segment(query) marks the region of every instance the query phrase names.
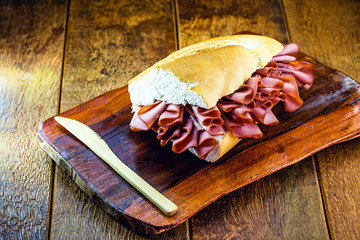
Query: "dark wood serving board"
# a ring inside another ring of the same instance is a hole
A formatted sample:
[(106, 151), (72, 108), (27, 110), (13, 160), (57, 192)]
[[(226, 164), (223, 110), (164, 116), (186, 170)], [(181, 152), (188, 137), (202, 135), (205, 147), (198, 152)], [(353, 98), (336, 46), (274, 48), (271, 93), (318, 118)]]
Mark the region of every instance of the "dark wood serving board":
[(147, 233), (158, 233), (177, 226), (200, 210), (219, 198), (239, 188), (287, 166), (295, 163), (318, 151), (336, 143), (356, 137), (360, 134), (360, 84), (344, 74), (321, 64), (312, 58), (300, 53), (298, 58), (315, 63), (315, 82), (310, 91), (301, 89), (300, 93), (305, 104), (295, 113), (283, 113), (281, 104), (275, 107), (274, 111), (281, 123), (272, 127), (260, 126), (265, 136), (259, 140), (248, 139), (242, 141), (217, 162), (211, 164), (200, 160), (188, 152), (181, 154), (172, 153), (170, 145), (161, 148), (154, 132), (132, 132), (129, 128), (129, 123), (132, 116), (130, 99), (126, 87), (116, 89), (58, 115), (81, 121), (92, 128), (104, 139), (119, 158), (139, 175), (176, 204), (179, 208), (178, 213), (171, 217), (166, 216), (134, 189), (91, 151), (57, 123), (53, 117), (41, 123), (37, 136), (40, 145), (71, 178), (103, 209), (121, 222), (138, 232)]

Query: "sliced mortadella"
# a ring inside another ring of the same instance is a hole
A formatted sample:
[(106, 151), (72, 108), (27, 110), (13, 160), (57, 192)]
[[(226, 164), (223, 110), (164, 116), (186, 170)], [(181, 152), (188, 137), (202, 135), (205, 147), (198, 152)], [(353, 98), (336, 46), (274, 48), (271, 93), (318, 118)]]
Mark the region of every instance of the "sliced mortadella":
[(298, 45), (294, 43), (292, 43), (284, 45), (284, 49), (276, 55), (274, 57), (281, 55), (288, 55), (297, 54), (300, 50), (299, 46)]
[(254, 107), (249, 106), (245, 105), (241, 105), (233, 109), (230, 113), (234, 118), (234, 115), (238, 117), (237, 120), (243, 123), (248, 123), (252, 122), (252, 121), (250, 114), (248, 113), (252, 111)]
[(168, 126), (163, 127), (159, 126), (157, 130), (158, 136), (157, 134), (157, 139), (162, 140), (168, 138), (169, 132), (171, 128), (172, 127)]
[(198, 143), (198, 147), (194, 147), (194, 149), (198, 155), (201, 159), (205, 159), (206, 157), (209, 153), (211, 151), (214, 149), (217, 143), (214, 137), (210, 135), (207, 131), (201, 131), (199, 135)]
[(162, 101), (156, 101), (155, 103), (141, 108), (140, 109), (138, 112), (138, 116), (146, 125), (148, 130), (151, 126), (152, 126), (157, 119), (164, 110), (166, 107), (166, 103)]
[[(186, 110), (190, 113), (190, 117), (193, 119), (197, 119), (205, 128), (212, 136), (221, 135), (225, 133), (223, 127), (222, 128), (223, 122), (220, 111), (215, 105), (214, 107), (210, 109), (206, 109), (195, 106), (187, 106)], [(202, 126), (200, 127), (204, 129)]]
[(148, 130), (148, 128), (146, 124), (138, 117), (138, 111), (136, 111), (133, 116), (130, 123), (130, 128), (134, 131), (144, 131)]
[(206, 158), (206, 157), (211, 150), (216, 146), (216, 141), (214, 137), (206, 131), (203, 128), (199, 122), (194, 116), (190, 115), (190, 119), (191, 119), (194, 125), (194, 127), (198, 133), (198, 138), (197, 140), (198, 144), (194, 149), (197, 153), (200, 158), (202, 159)]
[(278, 124), (279, 122), (275, 115), (273, 113), (270, 108), (257, 107), (250, 113), (255, 116), (257, 121), (263, 123), (261, 124), (272, 126)]
[(251, 109), (246, 106), (242, 105), (244, 106), (238, 106), (240, 107), (234, 109), (230, 112), (226, 113), (223, 114), (224, 122), (224, 127), (230, 131), (233, 132), (233, 128), (234, 129), (237, 127), (246, 125), (250, 124), (254, 122), (249, 112), (253, 109)]
[(201, 124), (205, 126), (213, 125), (220, 126), (223, 124), (223, 120), (221, 118), (221, 113), (219, 109), (215, 106), (209, 109), (207, 109), (196, 106), (191, 105), (191, 106), (193, 113)]
[(258, 91), (255, 97), (256, 100), (261, 101), (265, 103), (266, 102), (270, 99), (277, 95), (278, 96), (280, 91), (281, 91), (284, 86), (284, 82), (279, 79), (272, 78), (268, 77), (263, 77), (259, 83)]
[(187, 118), (184, 123), (182, 127), (180, 135), (178, 138), (174, 139), (172, 148), (173, 152), (177, 153), (181, 153), (185, 151), (189, 148), (198, 146), (198, 134), (199, 134), (194, 125), (193, 121), (189, 118)]
[(282, 94), (285, 99), (284, 102), (284, 107), (286, 112), (292, 112), (296, 111), (299, 107), (300, 106), (302, 105), (303, 101), (300, 99), (294, 96), (283, 93)]
[(277, 62), (273, 61), (270, 61), (264, 68), (258, 69), (254, 72), (257, 74), (259, 74), (263, 76), (269, 76), (270, 73), (278, 68)]
[(236, 137), (241, 138), (253, 138), (257, 139), (262, 137), (263, 135), (260, 129), (256, 123), (254, 122), (252, 123), (247, 125), (234, 127), (232, 130), (233, 133)]
[(158, 121), (159, 126), (163, 126), (161, 127), (167, 126), (171, 126), (175, 125), (182, 124), (183, 120), (184, 111), (184, 107), (180, 105), (172, 104), (168, 104), (165, 109), (161, 114)]
[(292, 77), (288, 76), (282, 76), (281, 78), (282, 82), (283, 80), (284, 86), (282, 89), (282, 91), (288, 94), (293, 95), (299, 96), (298, 88), (296, 82)]
[(229, 130), (230, 130), (237, 126), (249, 124), (253, 122), (253, 120), (249, 112), (246, 111), (239, 116), (235, 114), (232, 112), (227, 113), (223, 115), (224, 121), (224, 126)]
[(279, 79), (268, 77), (263, 77), (259, 83), (258, 89), (259, 88), (266, 88), (280, 90), (282, 89), (284, 85), (282, 81)]
[[(284, 46), (284, 48), (281, 52), (274, 56), (272, 60), (277, 61), (278, 63), (278, 70), (282, 72), (284, 76), (291, 74), (294, 78), (298, 84), (298, 86), (303, 87), (308, 90), (311, 86), (314, 80), (314, 67), (312, 63), (304, 62), (302, 61), (290, 60), (291, 55), (297, 54), (300, 50), (298, 45), (294, 43), (291, 43)], [(285, 59), (285, 57), (289, 57), (289, 59)]]
[(225, 133), (225, 132), (222, 126), (210, 125), (208, 126), (206, 126), (206, 131), (213, 136), (222, 135)]
[(278, 69), (284, 72), (290, 72), (294, 74), (298, 80), (304, 83), (309, 85), (312, 84), (312, 79), (311, 75), (306, 73), (302, 71), (290, 70), (286, 68), (280, 68), (282, 69)]
[(288, 76), (286, 76), (281, 77), (281, 78), (284, 83), (284, 87), (283, 89), (284, 97), (283, 95), (284, 101), (284, 107), (286, 112), (293, 112), (297, 110), (303, 103), (303, 102), (299, 95), (297, 86), (295, 81), (292, 77)]
[(252, 99), (253, 94), (254, 96), (254, 89), (248, 85), (244, 85), (238, 90), (231, 94), (225, 97), (228, 99), (237, 103), (244, 104), (248, 104)]
[(301, 83), (297, 85), (299, 85), (303, 87), (308, 90), (312, 85), (314, 81), (314, 76), (313, 71), (314, 73), (314, 68), (313, 64), (298, 61), (296, 62), (291, 62), (287, 64), (279, 64), (279, 70), (280, 70), (285, 73), (290, 73), (294, 74), (295, 78), (296, 81)]
[(217, 106), (222, 112), (229, 112), (235, 108), (239, 107), (239, 103), (234, 102), (225, 98), (223, 98), (218, 101)]
[(272, 59), (273, 61), (277, 61), (286, 62), (296, 61), (296, 57), (288, 55), (282, 55), (280, 56), (274, 56)]
[(179, 137), (181, 133), (182, 125), (176, 125), (178, 126), (164, 127), (160, 127), (159, 129), (157, 138), (159, 139), (162, 146), (166, 145), (168, 142)]
[(256, 77), (251, 77), (246, 83), (233, 93), (228, 95), (224, 97), (222, 97), (232, 101), (233, 101), (237, 103), (244, 104), (250, 104), (253, 99), (257, 91), (258, 81), (260, 80), (260, 76), (254, 76)]

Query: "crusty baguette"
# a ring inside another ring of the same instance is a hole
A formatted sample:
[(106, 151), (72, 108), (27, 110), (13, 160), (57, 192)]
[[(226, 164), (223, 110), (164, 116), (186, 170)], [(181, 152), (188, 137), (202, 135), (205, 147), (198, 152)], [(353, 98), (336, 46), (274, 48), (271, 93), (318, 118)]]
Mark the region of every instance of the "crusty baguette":
[[(196, 105), (205, 108), (210, 108), (216, 105), (217, 101), (222, 97), (232, 93), (244, 84), (258, 68), (262, 68), (278, 53), (283, 49), (283, 45), (279, 42), (269, 37), (254, 35), (234, 35), (207, 40), (184, 48), (171, 54), (166, 58), (157, 63), (129, 81), (129, 90), (134, 112), (140, 106), (144, 106), (149, 105), (158, 100), (166, 101), (167, 103), (187, 105), (188, 104)], [(237, 144), (241, 140), (234, 136), (231, 132), (227, 131), (224, 135), (220, 135), (216, 137), (217, 145), (207, 156), (205, 160), (211, 162), (216, 161)], [(188, 149), (197, 156), (195, 149)]]
[(190, 104), (199, 106), (205, 108), (212, 108), (220, 98), (233, 92), (239, 88), (245, 81), (249, 79), (254, 71), (259, 68), (263, 68), (271, 59), (275, 55), (283, 49), (283, 45), (279, 42), (269, 37), (254, 35), (235, 35), (225, 37), (217, 38), (198, 43), (184, 48), (173, 53), (166, 58), (157, 63), (129, 81), (129, 90), (134, 112), (139, 105), (147, 105), (151, 104), (156, 100), (161, 100), (175, 104)]

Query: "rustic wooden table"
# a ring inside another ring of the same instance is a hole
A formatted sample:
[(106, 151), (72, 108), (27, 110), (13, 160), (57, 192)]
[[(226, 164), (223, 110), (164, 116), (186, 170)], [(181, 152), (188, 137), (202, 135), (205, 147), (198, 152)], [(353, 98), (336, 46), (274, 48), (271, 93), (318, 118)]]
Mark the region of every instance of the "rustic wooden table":
[(129, 79), (160, 59), (177, 49), (199, 41), (240, 31), (251, 31), (273, 37), (285, 43), (294, 42), (299, 44), (302, 51), (331, 67), (339, 70), (359, 81), (360, 63), (360, 2), (348, 0), (343, 1), (327, 0), (312, 1), (308, 0), (212, 1), (90, 1), (73, 0), (69, 1), (35, 1), (0, 1), (0, 235), (1, 239), (149, 239), (360, 239), (360, 139), (354, 139), (328, 148), (300, 162), (225, 196), (204, 209), (178, 227), (162, 234), (151, 236), (139, 235), (117, 222), (92, 202), (38, 146), (34, 137), (41, 121), (110, 90), (125, 85)]

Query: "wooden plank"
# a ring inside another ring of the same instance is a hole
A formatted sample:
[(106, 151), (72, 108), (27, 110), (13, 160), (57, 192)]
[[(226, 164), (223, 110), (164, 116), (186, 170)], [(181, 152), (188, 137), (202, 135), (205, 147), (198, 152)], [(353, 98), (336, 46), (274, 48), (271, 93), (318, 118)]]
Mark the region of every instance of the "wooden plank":
[(360, 17), (358, 13), (360, 8), (360, 1), (340, 1), (332, 0), (328, 1), (326, 0), (316, 1), (284, 0), (284, 9), (287, 19), (291, 41), (300, 42), (301, 51), (310, 54), (324, 64), (347, 74), (359, 82), (359, 78), (360, 64), (358, 60), (360, 54), (359, 35), (359, 29)]
[[(327, 233), (314, 166), (310, 158), (296, 165), (283, 170), (276, 174), (271, 175), (264, 180), (240, 190), (206, 208), (191, 219), (191, 231), (194, 239), (220, 239), (226, 236), (233, 239), (242, 238), (254, 239), (269, 238), (314, 238), (327, 239)], [(273, 37), (284, 43), (288, 42), (285, 24), (279, 1), (229, 1), (218, 3), (211, 1), (202, 2), (198, 1), (179, 1), (180, 46), (182, 47), (207, 38), (230, 34), (241, 31), (250, 31)], [(250, 205), (248, 199), (253, 199)]]
[(287, 43), (288, 41), (285, 24), (282, 15), (281, 8), (279, 2), (275, 0), (267, 1), (252, 1), (248, 0), (244, 1), (187, 1), (179, 0), (178, 5), (179, 9), (178, 13), (179, 17), (179, 44), (181, 48), (200, 41), (215, 37), (229, 35), (239, 32), (246, 31), (252, 32), (272, 37), (282, 42)]
[(64, 33), (66, 14), (66, 1), (30, 1), (0, 1), (0, 137), (1, 141), (0, 148), (0, 239), (45, 239), (47, 235), (49, 214), (49, 206), (51, 187), (52, 160), (39, 148), (35, 138), (39, 123), (45, 119), (57, 113), (58, 107), (59, 91), (64, 41)]
[[(360, 18), (359, 14), (360, 6), (360, 1), (337, 1), (333, 0), (329, 1), (292, 1), (284, 0), (284, 7), (288, 22), (289, 29), (292, 41), (297, 42), (304, 42), (302, 49), (305, 53), (310, 53), (320, 61), (351, 76), (355, 77), (355, 80), (360, 81), (359, 75), (360, 67), (359, 59), (360, 55), (359, 32)], [(360, 140), (356, 139), (332, 147), (325, 150), (316, 155), (320, 182), (324, 200), (326, 215), (331, 236), (334, 239), (360, 239), (360, 180), (359, 176), (360, 168)]]
[[(167, 55), (176, 49), (173, 16), (172, 1), (132, 1), (104, 2), (75, 0), (70, 3), (65, 67), (61, 106), (61, 110), (63, 111), (101, 94), (124, 85), (134, 76), (149, 66)], [(88, 239), (91, 235), (92, 239), (127, 238), (141, 239), (145, 237), (132, 232), (116, 221), (107, 214), (98, 206), (93, 203), (89, 197), (80, 190), (78, 186), (67, 177), (62, 169), (57, 168), (55, 183), (55, 194), (52, 230), (52, 239)], [(187, 226), (184, 224), (175, 229), (157, 236), (158, 239), (187, 239)]]

